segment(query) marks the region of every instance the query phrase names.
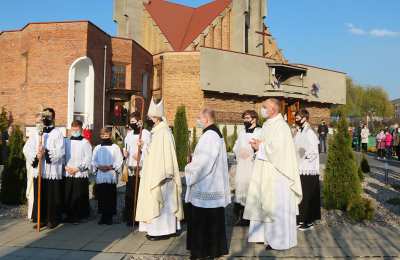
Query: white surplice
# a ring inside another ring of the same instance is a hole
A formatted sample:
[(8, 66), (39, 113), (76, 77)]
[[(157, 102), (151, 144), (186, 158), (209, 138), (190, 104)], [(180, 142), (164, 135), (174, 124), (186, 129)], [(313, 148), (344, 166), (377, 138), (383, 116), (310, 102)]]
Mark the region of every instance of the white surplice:
[(319, 175), (319, 169), (320, 165), (318, 145), (319, 145), (319, 141), (318, 137), (311, 127), (307, 122), (303, 128), (304, 129), (299, 130), (294, 138), (294, 142), (296, 147), (298, 157), (299, 173), (301, 175)]
[[(128, 154), (127, 161), (127, 165), (130, 167), (136, 167), (137, 165), (137, 161), (134, 157), (134, 155), (138, 153), (138, 148), (139, 134), (134, 134), (134, 130), (130, 130), (126, 136), (124, 140), (124, 149)], [(149, 144), (151, 140), (151, 134), (148, 130), (144, 129), (143, 128), (142, 135), (142, 139), (143, 143), (142, 152), (139, 164), (140, 167), (142, 167), (145, 154), (148, 149)], [(133, 176), (135, 175), (135, 171), (129, 171), (129, 176)]]
[[(97, 145), (93, 151), (92, 164), (93, 170), (96, 174), (96, 184), (102, 184), (104, 183), (109, 184), (114, 184), (118, 183), (118, 174), (121, 170), (122, 165), (123, 161), (123, 158), (120, 147), (115, 144), (110, 145)], [(99, 166), (107, 166), (112, 164), (113, 169), (109, 171), (105, 172), (100, 171), (96, 168)]]
[[(49, 165), (44, 158), (42, 161), (42, 179), (58, 180), (62, 180), (63, 167), (65, 151), (64, 142), (64, 137), (62, 133), (59, 129), (55, 128), (49, 132), (51, 133), (43, 133), (42, 140), (42, 144), (44, 148), (48, 150), (49, 155), (51, 162)], [(39, 147), (38, 147), (40, 139), (38, 131), (29, 138), (24, 147), (24, 154), (26, 158), (26, 162), (30, 165), (35, 161), (36, 156), (38, 152)], [(32, 169), (33, 177), (37, 179), (38, 173), (38, 167)]]
[(71, 175), (68, 173), (64, 173), (67, 178), (89, 178), (89, 172), (91, 168), (92, 158), (92, 147), (88, 140), (84, 139), (80, 140), (66, 139), (65, 146), (66, 151), (65, 154), (66, 162), (66, 166), (80, 169), (75, 175)]
[(226, 207), (231, 201), (231, 197), (230, 193), (227, 155), (225, 143), (223, 137), (218, 135), (221, 133), (212, 129), (218, 128), (214, 125), (205, 129), (203, 134), (200, 138), (194, 152), (192, 162), (185, 167), (185, 173), (187, 189), (185, 196), (185, 202), (190, 203), (197, 207), (204, 208), (213, 208)]
[(302, 192), (295, 148), (290, 129), (280, 114), (279, 115), (266, 121), (263, 126), (261, 136), (262, 143), (259, 148), (252, 175), (247, 196), (244, 218), (250, 220), (249, 237), (248, 242), (261, 242), (269, 245), (274, 249), (279, 250), (283, 250), (291, 248), (297, 245), (297, 239), (296, 216), (298, 213), (298, 206), (302, 198)]
[(240, 133), (237, 139), (233, 148), (233, 151), (235, 154), (237, 162), (235, 178), (235, 202), (245, 206), (247, 193), (251, 177), (254, 164), (254, 151), (249, 142), (254, 138), (258, 138), (259, 133), (261, 129), (257, 127), (253, 132), (248, 132), (244, 130)]

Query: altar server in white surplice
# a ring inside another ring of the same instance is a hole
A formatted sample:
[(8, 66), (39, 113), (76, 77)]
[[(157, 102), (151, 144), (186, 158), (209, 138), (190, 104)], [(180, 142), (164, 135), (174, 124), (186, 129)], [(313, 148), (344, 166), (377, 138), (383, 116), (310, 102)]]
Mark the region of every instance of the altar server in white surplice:
[[(182, 191), (181, 181), (176, 154), (174, 138), (172, 133), (165, 119), (162, 100), (157, 104), (152, 100), (149, 108), (148, 115), (154, 123), (151, 133), (151, 140), (147, 151), (144, 151), (144, 160), (139, 189), (136, 217), (136, 221), (139, 221), (139, 231), (147, 233), (147, 239), (153, 241), (167, 239), (175, 234), (181, 228), (180, 222), (183, 218), (183, 211), (181, 195)], [(140, 145), (144, 146), (143, 140)]]
[[(62, 178), (65, 149), (64, 144), (64, 137), (61, 131), (55, 127), (55, 111), (51, 108), (45, 108), (42, 113), (42, 122), (44, 126), (43, 129), (39, 129), (35, 134), (30, 137), (25, 147), (25, 151), (26, 161), (33, 167), (34, 187), (34, 202), (32, 216), (33, 221), (37, 222), (37, 205), (38, 184), (37, 182), (39, 161), (41, 161), (42, 165), (41, 179), (41, 214), (41, 226), (47, 226), (50, 228), (55, 228), (61, 222), (62, 204), (61, 191), (62, 193)], [(40, 139), (41, 137), (42, 146), (39, 148)], [(43, 136), (39, 136), (39, 132), (43, 132)]]
[(285, 250), (297, 246), (297, 237), (296, 216), (298, 213), (298, 206), (302, 198), (302, 193), (296, 152), (290, 128), (280, 113), (280, 102), (276, 99), (269, 99), (263, 102), (261, 112), (263, 117), (267, 119), (262, 128), (261, 138), (252, 140), (251, 143), (254, 149), (258, 151), (247, 196), (244, 218), (250, 220), (249, 235), (248, 242), (264, 243), (267, 247), (267, 250)]
[(185, 201), (187, 204), (187, 248), (191, 253), (191, 259), (213, 259), (228, 254), (225, 221), (225, 208), (231, 201), (226, 147), (223, 136), (215, 123), (215, 112), (209, 108), (205, 108), (200, 112), (198, 123), (199, 127), (203, 129), (203, 133), (198, 142), (195, 149), (192, 162), (187, 165), (185, 169), (185, 175), (187, 188), (186, 192)]
[(74, 223), (76, 224), (89, 216), (89, 172), (91, 168), (92, 152), (92, 147), (88, 140), (82, 136), (83, 128), (82, 121), (76, 120), (71, 123), (71, 137), (67, 139), (65, 144), (66, 152), (65, 156), (66, 160), (65, 173), (65, 184), (64, 207), (67, 215), (66, 222)]
[(95, 147), (93, 152), (92, 163), (93, 170), (96, 174), (96, 195), (98, 202), (98, 211), (101, 215), (101, 220), (97, 223), (100, 225), (106, 224), (107, 225), (113, 225), (112, 217), (117, 213), (117, 189), (118, 175), (121, 171), (123, 160), (122, 153), (120, 147), (112, 142), (112, 136), (111, 129), (107, 128), (103, 128), (100, 132), (101, 143)]
[(235, 213), (237, 219), (235, 225), (248, 226), (249, 224), (248, 220), (243, 220), (243, 214), (249, 185), (251, 177), (254, 164), (254, 151), (250, 144), (251, 139), (258, 138), (258, 135), (261, 129), (257, 124), (258, 119), (258, 115), (256, 111), (252, 110), (247, 110), (242, 114), (242, 118), (244, 123), (244, 129), (239, 135), (237, 139), (233, 148), (233, 152), (235, 153), (237, 164), (236, 168), (235, 181), (234, 213)]
[(294, 139), (295, 144), (298, 157), (300, 178), (302, 186), (303, 196), (302, 202), (299, 206), (299, 211), (298, 222), (299, 230), (305, 231), (313, 228), (313, 222), (321, 219), (321, 215), (319, 170), (320, 163), (319, 158), (319, 149), (318, 151), (319, 141), (317, 135), (311, 127), (308, 121), (309, 117), (309, 113), (306, 109), (302, 109), (296, 113), (296, 124), (298, 125), (299, 129)]

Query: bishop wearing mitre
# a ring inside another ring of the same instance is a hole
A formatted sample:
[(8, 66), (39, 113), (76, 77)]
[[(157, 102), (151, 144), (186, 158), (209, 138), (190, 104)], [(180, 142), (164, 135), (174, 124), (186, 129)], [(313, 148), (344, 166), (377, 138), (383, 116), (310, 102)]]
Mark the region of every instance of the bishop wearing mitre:
[[(135, 220), (139, 222), (139, 231), (147, 233), (146, 238), (152, 241), (167, 239), (175, 234), (181, 228), (180, 222), (183, 218), (183, 211), (181, 195), (182, 193), (182, 187), (176, 155), (175, 143), (173, 135), (166, 121), (164, 113), (163, 101), (156, 103), (152, 99), (148, 112), (148, 116), (154, 124), (151, 130), (151, 142), (143, 152), (145, 153), (139, 189), (137, 209)], [(140, 143), (141, 147), (144, 144)]]

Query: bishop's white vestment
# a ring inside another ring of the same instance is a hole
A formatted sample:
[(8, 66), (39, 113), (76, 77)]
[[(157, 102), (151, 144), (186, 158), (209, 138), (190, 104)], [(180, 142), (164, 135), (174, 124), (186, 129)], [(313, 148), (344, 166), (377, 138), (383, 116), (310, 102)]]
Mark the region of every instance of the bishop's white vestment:
[(181, 195), (182, 193), (182, 185), (176, 155), (174, 138), (168, 125), (164, 120), (157, 125), (154, 126), (151, 132), (151, 142), (147, 151), (145, 151), (143, 167), (141, 175), (137, 205), (136, 220), (140, 222), (139, 227), (139, 231), (144, 232), (151, 236), (161, 236), (173, 234), (180, 229), (180, 222), (183, 218), (183, 211)]

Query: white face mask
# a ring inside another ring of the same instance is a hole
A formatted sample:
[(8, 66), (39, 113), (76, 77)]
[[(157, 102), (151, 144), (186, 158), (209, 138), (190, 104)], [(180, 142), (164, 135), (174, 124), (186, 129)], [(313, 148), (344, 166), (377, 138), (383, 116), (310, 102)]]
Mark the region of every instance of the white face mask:
[(269, 116), (269, 112), (266, 108), (262, 107), (261, 110), (261, 116), (265, 119), (267, 119)]
[(204, 123), (202, 121), (198, 120), (197, 120), (196, 124), (197, 128), (204, 129), (205, 127)]

